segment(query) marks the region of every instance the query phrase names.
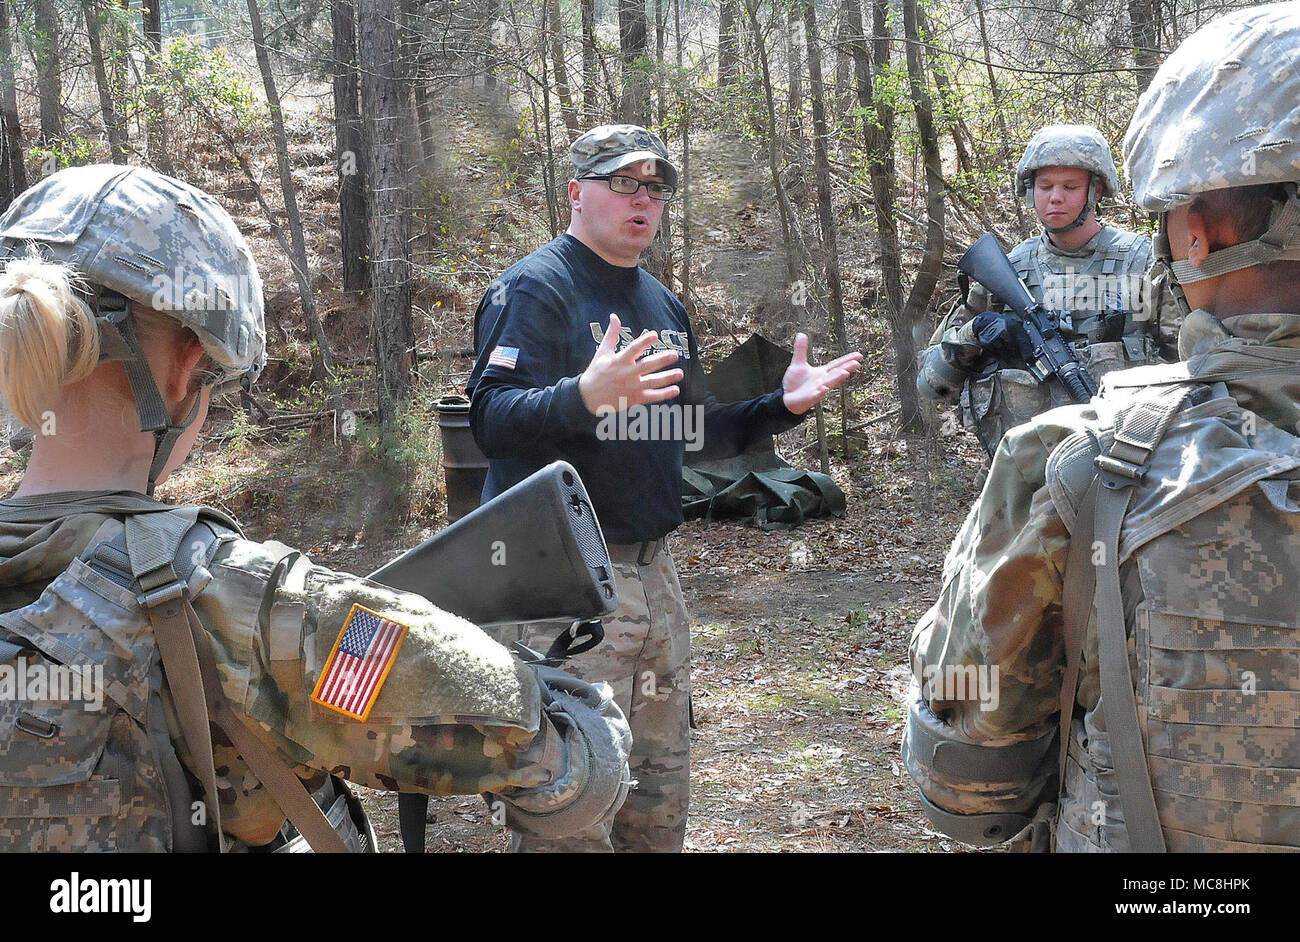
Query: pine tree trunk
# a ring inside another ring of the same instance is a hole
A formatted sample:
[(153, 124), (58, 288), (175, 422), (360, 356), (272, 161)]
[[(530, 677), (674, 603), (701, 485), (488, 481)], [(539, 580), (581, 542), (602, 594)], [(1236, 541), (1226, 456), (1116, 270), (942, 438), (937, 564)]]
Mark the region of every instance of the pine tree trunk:
[(333, 39), (333, 95), (335, 114), (336, 149), (339, 171), (340, 248), (342, 257), (344, 291), (355, 293), (365, 290), (370, 285), (369, 230), (366, 187), (367, 165), (359, 112), (355, 9), (349, 0), (335, 0), (331, 4), (331, 19)]
[(558, 0), (545, 0), (547, 8), (548, 38), (556, 93), (560, 103), (562, 117), (570, 140), (575, 140), (579, 133), (577, 116), (570, 88), (564, 50), (562, 22)]
[(738, 15), (737, 5), (742, 0), (721, 0), (718, 43), (718, 87), (726, 87), (734, 82), (739, 64), (739, 27), (737, 23)]
[[(559, 212), (557, 186), (555, 175), (555, 152), (552, 128), (552, 114), (550, 93), (551, 85), (545, 48), (545, 39), (548, 27), (550, 7), (550, 3), (544, 3), (541, 9), (541, 20), (539, 32), (538, 55), (541, 61), (542, 75), (541, 87), (543, 108), (541, 136), (545, 138), (546, 152), (542, 168), (544, 190), (546, 198), (551, 237), (555, 239), (559, 234)], [(534, 106), (533, 110), (535, 131), (536, 133), (536, 111)]]
[(787, 273), (791, 289), (799, 281), (807, 257), (807, 253), (793, 208), (780, 175), (774, 97), (771, 82), (768, 56), (757, 16), (758, 0), (745, 0), (745, 11), (750, 28), (758, 59), (766, 109), (769, 172), (777, 200), (787, 264)]
[[(694, 312), (691, 295), (692, 231), (690, 212), (691, 191), (689, 186), (690, 176), (690, 126), (691, 120), (690, 95), (683, 95), (679, 83), (677, 89), (682, 146), (682, 157), (680, 186), (682, 253), (680, 270), (681, 298), (689, 314)], [(676, 57), (678, 76), (683, 75), (683, 38), (681, 24), (681, 10), (682, 0), (674, 0), (674, 27), (676, 43)]]
[(1151, 0), (1128, 0), (1128, 5), (1134, 64), (1137, 68), (1137, 90), (1139, 95), (1146, 91), (1156, 71), (1158, 41), (1155, 29), (1155, 19)]
[(28, 186), (24, 162), (22, 137), (17, 108), (12, 43), (10, 28), (10, 0), (0, 0), (0, 122), (3, 126), (0, 136), (0, 213), (8, 207), (13, 200)]
[(409, 396), (412, 385), (414, 342), (409, 252), (410, 220), (405, 208), (406, 176), (400, 152), (405, 98), (398, 54), (398, 11), (393, 0), (361, 0), (358, 69), (361, 76), (362, 112), (366, 119), (365, 138), (369, 170), (371, 241), (373, 247), (371, 296), (379, 418), (384, 427), (392, 425), (398, 404)]
[(920, 431), (925, 427), (915, 383), (917, 368), (913, 326), (920, 324), (924, 312), (928, 307), (938, 281), (944, 248), (944, 184), (939, 146), (934, 124), (933, 107), (927, 87), (922, 55), (917, 0), (902, 0), (906, 57), (910, 95), (915, 113), (925, 170), (927, 217), (926, 236), (922, 259), (902, 313), (900, 331), (896, 332), (895, 341), (901, 410), (900, 425), (907, 430)]
[(246, 0), (257, 60), (263, 81), (276, 148), (277, 162), (288, 226), (288, 233), (291, 249), (290, 263), (298, 284), (304, 318), (311, 341), (312, 378), (334, 386), (331, 351), (317, 312), (306, 252), (303, 230), (289, 159), (287, 141), (280, 99), (271, 69), (257, 0)]
[(787, 21), (785, 31), (787, 54), (787, 140), (790, 156), (797, 158), (804, 149), (802, 115), (803, 102), (802, 83), (804, 64), (803, 50), (801, 46), (803, 27), (800, 21), (800, 10), (798, 5), (791, 3), (787, 13)]
[(622, 92), (620, 102), (620, 121), (643, 126), (649, 123), (650, 107), (650, 86), (644, 64), (636, 61), (647, 57), (648, 29), (645, 0), (618, 0), (619, 33), (622, 64)]
[[(946, 120), (953, 143), (959, 171), (969, 171), (972, 167), (971, 157), (965, 145), (965, 129), (961, 116), (960, 99), (951, 86), (941, 57), (932, 46), (925, 46), (925, 54), (935, 81), (942, 112)], [(917, 12), (919, 29), (928, 36), (932, 36), (934, 32), (923, 9), (918, 7)]]
[(59, 56), (60, 33), (58, 7), (52, 0), (37, 0), (34, 5), (35, 32), (33, 42), (37, 65), (37, 80), (40, 102), (40, 133), (42, 145), (52, 147), (62, 140), (64, 134), (61, 113), (61, 86)]
[(656, 44), (655, 63), (657, 115), (657, 123), (662, 126), (666, 120), (666, 95), (664, 58), (666, 35), (666, 4), (670, 0), (656, 0), (655, 25)]
[(117, 105), (117, 99), (111, 87), (103, 53), (101, 22), (98, 3), (94, 0), (82, 0), (82, 10), (86, 25), (94, 76), (100, 102), (106, 134), (109, 142), (111, 163), (126, 164), (125, 143), (123, 139), (123, 124)]
[[(146, 105), (147, 146), (150, 162), (165, 174), (174, 175), (163, 99), (158, 94), (150, 93)], [(162, 51), (161, 30), (161, 0), (145, 0), (142, 9), (142, 21), (146, 44), (145, 64), (146, 80), (151, 82), (157, 74)]]
[(909, 400), (919, 409), (914, 381), (909, 382), (905, 377), (915, 375), (915, 354), (910, 327), (902, 320), (905, 303), (902, 284), (902, 264), (899, 240), (896, 228), (894, 145), (895, 111), (886, 97), (875, 93), (874, 76), (883, 74), (890, 66), (890, 38), (887, 20), (888, 0), (873, 0), (872, 44), (869, 58), (863, 26), (860, 0), (845, 0), (844, 13), (854, 37), (851, 49), (854, 61), (855, 83), (858, 107), (864, 110), (862, 125), (880, 249), (879, 262), (883, 287), (884, 314), (889, 325), (896, 359), (896, 374), (899, 398), (905, 414)]
[(831, 124), (838, 125), (846, 112), (852, 105), (852, 84), (850, 76), (853, 61), (848, 51), (849, 29), (842, 20), (838, 28), (835, 53), (836, 61), (834, 77), (834, 87), (831, 94)]
[[(998, 129), (1000, 141), (997, 151), (997, 162), (1011, 171), (1014, 167), (1010, 145), (1011, 141), (1005, 117), (1000, 88), (991, 61), (984, 5), (984, 0), (974, 0), (977, 13), (983, 58), (989, 82), (991, 100)], [(1026, 223), (1021, 205), (1021, 201), (1018, 197), (1014, 202), (1015, 211), (1017, 216), (1017, 231), (1022, 236), (1027, 235)]]
[(485, 38), (484, 67), (484, 88), (495, 97), (498, 83), (495, 71), (497, 60), (497, 50), (498, 37), (504, 29), (504, 22), (500, 19), (501, 14), (499, 0), (491, 0), (488, 18), (492, 24)]
[(597, 126), (599, 122), (599, 105), (597, 67), (597, 53), (594, 29), (594, 0), (580, 0), (582, 38), (583, 78), (583, 97), (584, 119), (587, 127)]
[[(827, 140), (828, 132), (820, 44), (817, 33), (817, 24), (814, 0), (804, 0), (803, 10), (813, 115), (813, 144), (818, 216), (826, 274), (830, 329), (839, 353), (848, 352), (844, 315), (843, 294), (838, 254), (838, 241), (832, 200)], [(841, 436), (845, 455), (849, 455), (848, 430), (849, 414), (847, 384), (840, 387), (841, 409)]]
[(414, 0), (412, 16), (408, 23), (408, 33), (411, 38), (413, 55), (406, 63), (407, 74), (411, 76), (412, 95), (418, 128), (418, 134), (422, 155), (426, 162), (434, 161), (436, 148), (436, 131), (429, 83), (426, 78), (432, 67), (424, 36), (419, 31), (420, 9), (428, 0)]

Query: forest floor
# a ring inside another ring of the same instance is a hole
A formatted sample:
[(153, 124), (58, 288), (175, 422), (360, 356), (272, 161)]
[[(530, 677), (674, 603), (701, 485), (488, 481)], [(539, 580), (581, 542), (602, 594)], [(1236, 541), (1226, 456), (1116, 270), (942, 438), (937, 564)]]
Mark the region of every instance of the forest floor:
[[(978, 447), (964, 434), (901, 435), (892, 419), (871, 421), (895, 404), (892, 349), (886, 327), (869, 312), (871, 239), (862, 215), (850, 213), (841, 236), (852, 343), (868, 354), (853, 387), (848, 457), (837, 410), (828, 410), (832, 476), (849, 498), (846, 516), (809, 521), (792, 530), (768, 532), (735, 523), (691, 521), (671, 541), (692, 619), (693, 665), (692, 800), (685, 846), (692, 851), (925, 851), (961, 849), (928, 828), (899, 757), (909, 632), (937, 593), (944, 554), (973, 497), (982, 462)], [(363, 359), (368, 350), (365, 306), (338, 291), (337, 225), (331, 124), (313, 105), (286, 107), (321, 309), (343, 367), (347, 399), (362, 416), (361, 433), (351, 437), (310, 414), (321, 402), (305, 381), (306, 358), (296, 296), (284, 261), (250, 198), (230, 207), (251, 239), (266, 279), (273, 361), (257, 394), (279, 419), (258, 424), (231, 408), (215, 409), (195, 457), (160, 491), (167, 500), (210, 503), (237, 514), (251, 539), (277, 539), (308, 551), (321, 565), (368, 573), (445, 523), (436, 428), (428, 410), (407, 416), (405, 441), (386, 441), (366, 424), (361, 406), (374, 403)], [(416, 321), (423, 341), (421, 409), (468, 376), (471, 312), (494, 273), (549, 237), (537, 166), (515, 142), (522, 130), (499, 99), (471, 87), (442, 104), (448, 144), (422, 182), (443, 208), (421, 222), (444, 237), (422, 243)], [(706, 362), (716, 362), (756, 329), (789, 347), (797, 324), (782, 319), (788, 285), (762, 157), (750, 144), (713, 130), (694, 139), (692, 216), (696, 226), (695, 322)], [(431, 801), (428, 851), (499, 851), (508, 843), (476, 796)], [(383, 850), (399, 850), (395, 795), (362, 790)], [(812, 421), (777, 438), (777, 450), (797, 467), (818, 468)], [(12, 490), (25, 464), (24, 455), (0, 450), (0, 488)], [(275, 180), (272, 164), (261, 164), (264, 182)], [(814, 330), (816, 356), (827, 354)]]

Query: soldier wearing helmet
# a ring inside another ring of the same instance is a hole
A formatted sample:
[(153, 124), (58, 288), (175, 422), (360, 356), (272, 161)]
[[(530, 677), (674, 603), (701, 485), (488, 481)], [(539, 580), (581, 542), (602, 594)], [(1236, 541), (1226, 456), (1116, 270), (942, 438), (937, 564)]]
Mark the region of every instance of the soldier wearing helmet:
[[(1034, 296), (1059, 315), (1062, 332), (1096, 381), (1110, 370), (1160, 360), (1159, 312), (1150, 305), (1143, 277), (1151, 262), (1149, 238), (1102, 224), (1097, 213), (1098, 200), (1118, 195), (1120, 185), (1108, 145), (1096, 128), (1080, 125), (1054, 125), (1042, 128), (1030, 141), (1014, 175), (1014, 191), (1037, 215), (1045, 231), (1010, 250), (1009, 259)], [(990, 459), (1005, 431), (1052, 407), (1072, 400), (1056, 382), (1040, 383), (1028, 371), (1015, 366), (1013, 337), (1022, 330), (1014, 317), (980, 285), (972, 283), (969, 295), (941, 324), (920, 357), (917, 388), (925, 398), (959, 404), (964, 424), (974, 430)]]
[(474, 626), (418, 597), (317, 566), (288, 545), (245, 540), (234, 520), (211, 508), (170, 506), (150, 496), (192, 449), (217, 386), (254, 381), (266, 360), (261, 281), (247, 244), (226, 211), (201, 190), (143, 168), (104, 165), (63, 170), (25, 191), (0, 220), (0, 393), (17, 418), (37, 435), (18, 491), (0, 503), (0, 666), (11, 683), (0, 701), (0, 850), (374, 850), (374, 835), (341, 777), (372, 787), (437, 793), (495, 793), (512, 826), (550, 837), (606, 830), (627, 789), (628, 731), (609, 689), (523, 666)]
[[(986, 487), (950, 550), (939, 600), (917, 625), (910, 645), (916, 679), (902, 753), (933, 822), (956, 838), (987, 846), (1023, 831), (1035, 845), (1063, 851), (1271, 851), (1300, 849), (1295, 813), (1300, 754), (1296, 586), (1300, 577), (1300, 31), (1300, 5), (1277, 3), (1236, 11), (1201, 28), (1168, 57), (1140, 100), (1124, 141), (1126, 168), (1140, 206), (1159, 215), (1158, 253), (1185, 314), (1176, 340), (1181, 361), (1109, 374), (1090, 404), (1058, 409), (1008, 433), (994, 459)], [(971, 676), (989, 696), (971, 697)]]

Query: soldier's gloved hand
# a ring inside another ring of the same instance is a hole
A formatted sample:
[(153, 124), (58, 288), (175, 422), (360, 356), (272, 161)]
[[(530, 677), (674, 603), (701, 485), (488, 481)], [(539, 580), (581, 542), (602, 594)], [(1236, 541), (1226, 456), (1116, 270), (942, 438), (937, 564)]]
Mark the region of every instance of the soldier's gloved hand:
[(1003, 314), (985, 311), (976, 316), (970, 325), (974, 340), (988, 354), (1003, 359), (1027, 362), (1032, 359), (1032, 345), (1027, 334), (1018, 319), (1010, 318)]
[(534, 787), (503, 790), (500, 796), (506, 803), (506, 823), (515, 830), (550, 839), (565, 837), (596, 827), (607, 826), (622, 805), (631, 784), (627, 763), (632, 741), (630, 729), (607, 684), (586, 682), (553, 668), (529, 665), (537, 674), (545, 717), (542, 721), (554, 724), (566, 755), (557, 765), (559, 772), (551, 782)]

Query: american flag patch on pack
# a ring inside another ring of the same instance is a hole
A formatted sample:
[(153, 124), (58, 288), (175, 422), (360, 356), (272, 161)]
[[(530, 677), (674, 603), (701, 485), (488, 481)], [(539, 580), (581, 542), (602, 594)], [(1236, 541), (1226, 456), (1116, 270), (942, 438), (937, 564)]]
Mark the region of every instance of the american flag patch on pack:
[(488, 366), (499, 366), (508, 369), (515, 370), (519, 353), (519, 348), (502, 346), (496, 346), (489, 357)]
[(365, 722), (389, 672), (408, 628), (354, 603), (312, 694), (312, 701), (342, 714)]

